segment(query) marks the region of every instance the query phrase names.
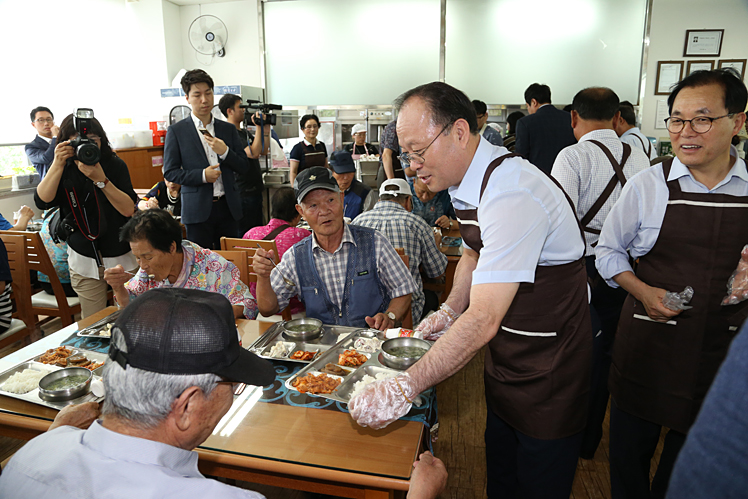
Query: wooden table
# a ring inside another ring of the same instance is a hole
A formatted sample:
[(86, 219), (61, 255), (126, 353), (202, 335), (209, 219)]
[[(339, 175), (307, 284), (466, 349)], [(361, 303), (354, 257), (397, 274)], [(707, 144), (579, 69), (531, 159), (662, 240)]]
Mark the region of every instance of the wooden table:
[[(252, 396), (254, 387), (249, 386), (235, 401), (230, 411), (211, 436), (198, 449), (200, 471), (205, 474), (282, 487), (354, 498), (368, 499), (393, 498), (395, 491), (407, 491), (413, 463), (422, 447), (423, 438), (428, 436), (423, 424), (410, 421), (398, 421), (379, 431), (360, 427), (345, 413), (335, 411), (256, 402)], [(58, 411), (0, 395), (0, 435), (23, 439), (30, 439), (46, 430)], [(74, 324), (1, 360), (0, 372), (54, 345), (58, 345), (77, 329)], [(238, 320), (237, 324), (245, 345), (249, 345), (272, 324), (255, 321)], [(79, 322), (77, 327), (84, 327), (113, 312), (112, 307)]]

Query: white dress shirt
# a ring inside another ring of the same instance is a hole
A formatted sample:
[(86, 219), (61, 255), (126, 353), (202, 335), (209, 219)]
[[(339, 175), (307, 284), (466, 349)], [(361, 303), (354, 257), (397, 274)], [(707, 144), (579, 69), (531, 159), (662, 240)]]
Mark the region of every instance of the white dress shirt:
[[(623, 153), (623, 144), (612, 129), (593, 130), (581, 137), (578, 143), (567, 147), (560, 151), (554, 163), (551, 174), (561, 185), (574, 203), (577, 218), (581, 220), (600, 196), (615, 173), (610, 161), (601, 148), (589, 141), (595, 140), (601, 143), (609, 149), (615, 159), (620, 163)], [(628, 179), (650, 166), (649, 160), (641, 149), (633, 148), (623, 168), (624, 176)], [(617, 183), (611, 195), (587, 226), (600, 231), (605, 219), (621, 193), (621, 184)], [(585, 256), (594, 255), (593, 245), (597, 242), (599, 235), (585, 231), (586, 248)]]
[(54, 137), (49, 138), (42, 136), (38, 134), (37, 135), (38, 137), (42, 139), (50, 145)]
[[(633, 271), (629, 261), (628, 253), (635, 259), (648, 253), (657, 241), (668, 203), (669, 193), (667, 181), (678, 180), (681, 190), (686, 193), (721, 194), (736, 196), (748, 196), (748, 175), (745, 160), (738, 158), (726, 177), (711, 190), (695, 179), (688, 168), (680, 162), (678, 158), (674, 158), (668, 178), (665, 180), (662, 164), (655, 165), (632, 178), (625, 186), (618, 201), (611, 211), (603, 227), (602, 233), (595, 251), (597, 268), (600, 274), (611, 287), (619, 287), (612, 277), (626, 271)], [(736, 264), (740, 256), (736, 256)]]
[(652, 145), (648, 137), (644, 135), (638, 127), (633, 127), (622, 134), (620, 138), (621, 141), (641, 150), (646, 154), (649, 149), (649, 159), (651, 160), (657, 157), (656, 147)]
[[(228, 154), (228, 149), (220, 156), (210, 147), (202, 133), (200, 133), (200, 129), (205, 128), (214, 137), (216, 137), (215, 133), (214, 120), (211, 114), (211, 120), (206, 126), (193, 112), (190, 115), (196, 128), (209, 163), (209, 165), (215, 165), (219, 164), (219, 160), (224, 160)], [(220, 175), (213, 184), (213, 193), (214, 197), (224, 196), (225, 192), (221, 176)], [(203, 170), (203, 183), (208, 183), (205, 174), (205, 170)]]
[(493, 160), (510, 152), (505, 148), (494, 146), (482, 137), (472, 161), (460, 184), (448, 188), (455, 209), (464, 210), (476, 209), (483, 243), (477, 266), (472, 277), (472, 284), (515, 282), (534, 282), (536, 266), (555, 266), (575, 261), (583, 256), (584, 247), (576, 218), (563, 192), (547, 175), (523, 158), (515, 157), (505, 160), (492, 174), (482, 198), (480, 192), (485, 171)]
[(224, 498), (265, 499), (261, 494), (231, 486), (204, 477), (198, 470), (198, 454), (166, 444), (122, 434), (106, 429), (97, 421), (87, 430), (64, 426), (36, 437), (15, 454), (0, 476), (0, 497), (7, 499), (49, 498), (62, 499), (74, 499), (100, 497), (110, 499), (183, 499)]

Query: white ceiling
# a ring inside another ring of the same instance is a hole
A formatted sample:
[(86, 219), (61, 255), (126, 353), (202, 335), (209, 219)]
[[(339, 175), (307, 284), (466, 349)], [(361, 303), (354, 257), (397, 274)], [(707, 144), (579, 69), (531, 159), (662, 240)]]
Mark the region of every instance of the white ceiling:
[(225, 3), (233, 1), (239, 1), (237, 0), (168, 0), (169, 2), (180, 6), (193, 5), (205, 4), (216, 3)]

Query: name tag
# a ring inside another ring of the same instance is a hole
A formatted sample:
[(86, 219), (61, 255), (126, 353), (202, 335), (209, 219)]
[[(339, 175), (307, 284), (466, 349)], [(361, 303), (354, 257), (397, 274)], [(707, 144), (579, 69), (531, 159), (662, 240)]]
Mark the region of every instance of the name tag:
[(367, 271), (361, 271), (363, 272), (359, 272), (358, 271), (357, 276), (364, 276), (369, 274), (369, 272)]

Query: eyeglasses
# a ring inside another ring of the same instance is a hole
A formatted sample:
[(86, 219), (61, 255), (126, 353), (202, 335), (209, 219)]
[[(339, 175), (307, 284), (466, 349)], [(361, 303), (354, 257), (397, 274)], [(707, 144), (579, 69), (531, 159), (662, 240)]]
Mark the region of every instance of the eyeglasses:
[(304, 127), (304, 130), (311, 130), (317, 129), (321, 128), (317, 125), (308, 125)]
[(50, 124), (54, 123), (54, 119), (52, 118), (38, 118), (40, 119), (36, 119), (35, 122), (40, 123), (48, 123)]
[(731, 113), (718, 117), (698, 116), (688, 120), (670, 117), (665, 120), (668, 131), (672, 133), (680, 133), (684, 128), (686, 123), (689, 123), (693, 132), (701, 134), (706, 133), (711, 130), (714, 121), (726, 117), (732, 118), (736, 113)]
[(453, 120), (443, 127), (443, 128), (429, 144), (424, 148), (420, 151), (416, 151), (409, 153), (405, 152), (399, 155), (398, 158), (401, 162), (409, 164), (413, 162), (421, 164), (425, 162), (424, 156), (426, 152), (434, 143), (454, 122)]

